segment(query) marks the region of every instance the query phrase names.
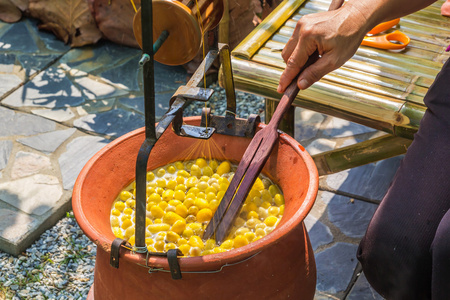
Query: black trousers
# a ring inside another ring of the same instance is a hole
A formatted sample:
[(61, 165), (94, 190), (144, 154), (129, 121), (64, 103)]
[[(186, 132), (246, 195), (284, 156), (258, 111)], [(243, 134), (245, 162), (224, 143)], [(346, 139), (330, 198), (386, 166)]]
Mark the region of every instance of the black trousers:
[(365, 236), (360, 243), (357, 256), (363, 266), (363, 270), (369, 282), (375, 290), (387, 299), (440, 299), (450, 299), (450, 128), (450, 59), (443, 67), (424, 99), (427, 108), (419, 129), (398, 170), (388, 191), (374, 215), (370, 223)]

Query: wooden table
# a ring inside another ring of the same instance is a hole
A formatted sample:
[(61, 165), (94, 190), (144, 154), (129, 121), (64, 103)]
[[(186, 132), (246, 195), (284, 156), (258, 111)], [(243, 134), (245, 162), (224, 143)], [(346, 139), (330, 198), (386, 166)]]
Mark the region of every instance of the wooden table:
[[(423, 102), (423, 98), (443, 64), (449, 57), (449, 53), (444, 51), (450, 43), (450, 19), (440, 15), (440, 7), (445, 0), (441, 0), (424, 9), (402, 18), (397, 28), (409, 36), (412, 40), (405, 50), (394, 52), (361, 46), (353, 57), (340, 68), (329, 74), (308, 89), (300, 92), (293, 105), (344, 119), (384, 131), (386, 135), (347, 147), (313, 156), (321, 175), (334, 173), (346, 169), (405, 153), (407, 148), (411, 142), (426, 108)], [(253, 31), (233, 50), (231, 58), (235, 88), (243, 91), (260, 95), (266, 98), (266, 121), (270, 118), (280, 97), (276, 90), (280, 76), (286, 65), (281, 57), (281, 51), (291, 35), (297, 22), (303, 15), (327, 10), (332, 0), (285, 0)], [(282, 130), (288, 133), (293, 134), (294, 119), (292, 110)]]

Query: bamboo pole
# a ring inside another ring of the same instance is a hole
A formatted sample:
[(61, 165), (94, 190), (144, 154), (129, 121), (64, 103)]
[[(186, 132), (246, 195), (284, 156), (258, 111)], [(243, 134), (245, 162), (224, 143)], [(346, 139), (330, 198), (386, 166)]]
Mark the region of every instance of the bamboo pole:
[[(419, 73), (421, 75), (434, 78), (441, 68), (442, 64), (438, 62), (428, 60), (422, 57), (414, 57), (401, 53), (393, 52), (361, 46), (357, 51), (353, 58), (359, 60), (376, 62), (380, 65), (384, 64), (394, 69), (398, 69), (406, 71), (414, 71), (415, 74)], [(280, 62), (276, 64), (284, 68), (284, 62), (281, 56), (281, 45), (267, 44), (267, 43), (257, 51), (257, 55), (264, 56)], [(436, 57), (437, 53), (433, 56), (429, 54), (429, 57)], [(273, 48), (266, 47), (271, 45), (275, 47)]]
[(441, 16), (440, 18), (433, 18), (418, 14), (412, 14), (407, 16), (402, 20), (418, 24), (423, 24), (423, 26), (433, 28), (445, 30), (446, 26), (448, 26), (448, 20), (445, 18)]
[[(393, 133), (394, 125), (401, 125), (402, 120), (397, 113), (403, 105), (405, 101), (395, 99), (359, 90), (354, 88), (341, 86), (325, 80), (316, 83), (311, 87), (301, 92), (298, 97), (294, 100), (294, 105), (318, 111), (322, 113), (335, 115), (353, 121), (378, 129), (383, 130), (389, 133)], [(233, 63), (234, 77), (236, 88), (274, 99), (278, 99), (281, 96), (276, 92), (276, 88), (281, 71), (280, 69), (261, 65), (257, 63), (241, 59), (234, 58)]]
[(417, 130), (420, 124), (420, 121), (424, 114), (426, 109), (426, 107), (422, 105), (418, 105), (413, 103), (408, 102), (400, 109), (399, 113), (405, 117), (409, 121), (403, 124), (403, 126), (395, 127), (394, 129), (395, 135), (399, 136), (408, 137), (412, 139), (414, 134)]
[(245, 38), (233, 51), (234, 55), (238, 55), (250, 59), (253, 55), (274, 33), (289, 17), (305, 0), (285, 0), (280, 4)]
[[(358, 71), (340, 68), (324, 76), (323, 78), (329, 81), (344, 87), (346, 86), (357, 89), (397, 99), (411, 101), (419, 104), (423, 104), (423, 97), (426, 92), (425, 88), (417, 86), (407, 81), (404, 82), (393, 79), (383, 78), (383, 79), (378, 76)], [(259, 55), (254, 55), (254, 61), (258, 62), (264, 61), (269, 66), (272, 60), (266, 56), (260, 59)]]
[[(377, 60), (377, 57), (371, 59), (370, 55), (358, 55), (359, 51), (353, 58), (344, 64), (344, 66), (349, 66), (354, 69), (363, 71), (368, 70), (365, 72), (380, 76), (381, 71), (391, 75), (393, 76), (385, 76), (399, 79), (407, 77), (406, 82), (411, 82), (411, 78), (423, 77), (433, 80), (439, 71), (439, 68), (432, 69), (425, 66), (420, 65), (420, 59), (417, 65), (411, 63), (407, 64), (403, 64), (399, 62), (392, 61), (388, 58)], [(266, 48), (262, 48), (254, 56), (252, 60), (258, 62), (283, 69), (285, 68), (285, 64), (281, 57), (279, 51), (278, 53)], [(365, 69), (367, 64), (375, 66), (372, 70), (368, 69)], [(394, 75), (398, 73), (398, 77)]]
[[(374, 81), (380, 81), (387, 86), (393, 84), (392, 81), (397, 80), (402, 81), (407, 84), (410, 89), (415, 89), (409, 85), (413, 84), (416, 85), (419, 89), (422, 87), (429, 87), (434, 79), (430, 78), (424, 78), (417, 75), (411, 74), (393, 70), (388, 68), (384, 68), (377, 65), (363, 63), (352, 61), (350, 61), (343, 65), (350, 70), (359, 72), (363, 72), (369, 75), (374, 76)], [(253, 59), (254, 62), (263, 63), (268, 66), (281, 67), (282, 70), (284, 66), (284, 62), (267, 56), (256, 54)], [(329, 74), (333, 74), (335, 71)], [(369, 69), (372, 67), (372, 70)]]
[(312, 156), (318, 170), (319, 176), (331, 174), (377, 161), (404, 154), (412, 141), (408, 139), (401, 138), (390, 135), (385, 135), (380, 137), (362, 142), (349, 146), (325, 152)]
[(218, 39), (219, 43), (229, 44), (229, 23), (230, 19), (229, 14), (229, 0), (223, 0), (224, 8), (223, 16), (220, 22), (219, 21), (218, 35)]

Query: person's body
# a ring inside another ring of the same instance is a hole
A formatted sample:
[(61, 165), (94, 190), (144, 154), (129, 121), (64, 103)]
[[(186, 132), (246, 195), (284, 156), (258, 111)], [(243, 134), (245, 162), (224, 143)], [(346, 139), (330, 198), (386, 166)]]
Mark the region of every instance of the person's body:
[[(450, 299), (450, 61), (447, 61), (424, 99), (427, 109), (412, 143), (390, 187), (370, 223), (365, 236), (362, 240), (357, 254), (369, 283), (386, 299)], [(344, 6), (336, 10), (305, 16), (299, 21), (293, 35), (287, 44), (282, 54), (287, 66), (280, 79), (279, 92), (283, 92), (312, 53), (317, 49), (322, 56), (316, 63), (305, 69), (298, 79), (299, 89), (305, 89), (329, 72), (339, 67), (353, 56), (366, 33), (377, 24), (420, 10), (435, 1), (411, 0), (349, 0)]]

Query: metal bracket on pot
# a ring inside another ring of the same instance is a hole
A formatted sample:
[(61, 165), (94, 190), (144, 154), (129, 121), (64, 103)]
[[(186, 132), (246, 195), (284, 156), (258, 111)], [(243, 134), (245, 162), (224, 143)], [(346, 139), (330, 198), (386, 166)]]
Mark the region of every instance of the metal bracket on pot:
[(160, 271), (162, 271), (165, 269), (153, 268), (149, 266), (148, 265), (148, 260), (149, 256), (154, 256), (167, 257), (170, 271), (171, 275), (174, 280), (182, 279), (181, 269), (180, 268), (178, 260), (178, 256), (183, 256), (182, 252), (178, 249), (169, 249), (166, 253), (160, 252), (147, 252), (146, 265), (146, 267), (150, 270), (147, 272), (152, 273)]
[(223, 84), (226, 92), (227, 106), (225, 116), (219, 116), (211, 115), (209, 108), (204, 108), (202, 112), (201, 126), (205, 127), (207, 124), (215, 129), (217, 133), (234, 136), (248, 137), (250, 138), (254, 136), (257, 126), (260, 121), (259, 115), (254, 114), (250, 115), (248, 119), (236, 118), (236, 99), (233, 76), (232, 70), (230, 50), (228, 44), (219, 44), (219, 50), (223, 75)]
[(256, 128), (260, 120), (260, 116), (255, 114), (251, 114), (248, 119), (237, 118), (233, 115), (228, 114), (224, 116), (217, 116), (211, 115), (209, 108), (203, 108), (202, 116), (201, 121), (201, 126), (206, 126), (206, 124), (214, 127), (216, 132), (221, 134), (235, 136), (245, 137), (252, 138), (255, 134)]
[[(206, 125), (202, 127), (195, 126), (183, 124), (182, 117), (182, 112), (184, 107), (184, 103), (193, 100), (207, 102), (214, 92), (214, 90), (210, 89), (189, 86), (189, 82), (187, 86), (182, 86), (178, 89), (174, 95), (171, 100), (171, 107), (180, 107), (179, 111), (175, 115), (172, 122), (172, 127), (175, 133), (180, 136), (187, 137), (197, 138), (202, 139), (207, 139), (211, 137), (215, 130), (213, 127), (206, 127)], [(206, 72), (199, 67), (195, 73), (199, 72), (203, 73)]]
[(204, 139), (209, 139), (215, 130), (211, 127), (200, 127), (183, 124), (182, 118), (184, 108), (189, 104), (191, 100), (203, 101), (204, 102), (210, 98), (214, 91), (211, 89), (199, 88), (198, 86), (201, 82), (204, 76), (204, 73), (210, 68), (214, 61), (218, 56), (218, 51), (212, 50), (207, 55), (189, 81), (185, 86), (180, 86), (171, 99), (169, 109), (161, 119), (156, 127), (156, 138), (158, 139), (170, 125), (172, 122), (172, 127), (175, 133), (180, 136)]
[[(209, 139), (214, 132), (227, 135), (246, 137), (253, 137), (255, 133), (257, 125), (260, 121), (260, 117), (253, 114), (247, 119), (236, 118), (236, 100), (232, 70), (230, 51), (228, 44), (219, 44), (219, 51), (210, 51), (205, 59), (196, 71), (186, 86), (181, 86), (171, 98), (169, 112), (164, 116), (171, 116), (173, 130), (179, 136), (203, 139)], [(212, 95), (214, 90), (196, 87), (201, 83), (205, 73), (210, 67), (219, 54), (220, 55), (227, 101), (227, 107), (225, 116), (215, 116), (211, 114), (209, 109), (203, 109), (201, 122), (201, 126), (195, 126), (183, 124), (183, 118), (182, 113), (188, 101), (193, 100), (207, 102)], [(163, 122), (164, 126), (169, 124)]]

